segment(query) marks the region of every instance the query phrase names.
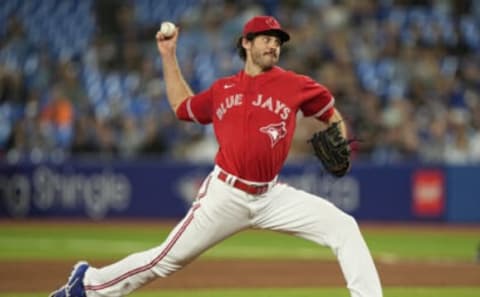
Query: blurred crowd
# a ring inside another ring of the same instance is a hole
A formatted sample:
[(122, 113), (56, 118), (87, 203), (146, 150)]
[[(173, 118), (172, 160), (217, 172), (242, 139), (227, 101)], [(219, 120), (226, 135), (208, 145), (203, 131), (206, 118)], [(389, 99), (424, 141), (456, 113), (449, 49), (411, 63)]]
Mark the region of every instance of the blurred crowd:
[[(201, 161), (213, 159), (216, 147), (211, 127), (179, 122), (170, 109), (166, 99), (161, 70), (162, 62), (157, 52), (154, 37), (160, 23), (166, 20), (174, 21), (181, 29), (177, 54), (186, 79), (196, 92), (207, 88), (218, 77), (235, 73), (244, 65), (236, 55), (235, 44), (245, 21), (254, 15), (267, 14), (276, 16), (293, 38), (283, 47), (280, 66), (309, 75), (329, 88), (335, 96), (337, 106), (347, 121), (351, 137), (358, 140), (353, 143), (355, 160), (384, 164), (411, 162), (465, 164), (480, 163), (480, 2), (472, 0), (405, 1), (385, 0), (372, 1), (296, 0), (283, 1), (175, 0), (56, 0), (28, 1), (5, 0), (0, 2), (0, 159), (12, 162), (26, 159), (31, 161), (60, 160), (71, 157), (135, 158), (153, 156), (157, 158)], [(298, 126), (289, 160), (294, 161), (313, 157), (306, 140), (319, 125), (298, 115)]]

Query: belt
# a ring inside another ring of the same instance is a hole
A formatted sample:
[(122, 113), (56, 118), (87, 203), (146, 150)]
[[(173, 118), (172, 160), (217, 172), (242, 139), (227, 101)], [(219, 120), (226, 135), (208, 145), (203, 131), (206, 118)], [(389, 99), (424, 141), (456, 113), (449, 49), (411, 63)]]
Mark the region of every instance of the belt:
[(233, 184), (228, 182), (227, 179), (229, 175), (222, 171), (220, 171), (217, 178), (228, 184), (251, 195), (259, 195), (263, 194), (268, 191), (269, 187), (269, 183), (265, 184), (257, 185), (248, 184), (240, 180), (236, 179), (234, 180)]

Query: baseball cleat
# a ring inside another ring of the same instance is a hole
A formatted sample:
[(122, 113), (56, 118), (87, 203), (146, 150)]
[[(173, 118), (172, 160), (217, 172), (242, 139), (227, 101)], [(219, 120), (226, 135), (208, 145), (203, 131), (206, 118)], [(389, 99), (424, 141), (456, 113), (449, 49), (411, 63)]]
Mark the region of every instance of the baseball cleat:
[(89, 267), (89, 263), (81, 261), (77, 263), (74, 267), (70, 275), (66, 284), (57, 290), (51, 293), (48, 297), (86, 297), (83, 282), (84, 276), (86, 271)]

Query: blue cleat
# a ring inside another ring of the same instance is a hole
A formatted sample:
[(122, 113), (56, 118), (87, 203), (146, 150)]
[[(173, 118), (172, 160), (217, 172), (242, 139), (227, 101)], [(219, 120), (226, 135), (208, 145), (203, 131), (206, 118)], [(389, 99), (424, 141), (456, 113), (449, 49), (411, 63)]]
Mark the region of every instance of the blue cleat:
[(77, 263), (74, 267), (72, 271), (66, 284), (57, 290), (51, 293), (48, 297), (87, 297), (84, 288), (83, 281), (86, 270), (89, 268), (89, 263), (81, 261)]

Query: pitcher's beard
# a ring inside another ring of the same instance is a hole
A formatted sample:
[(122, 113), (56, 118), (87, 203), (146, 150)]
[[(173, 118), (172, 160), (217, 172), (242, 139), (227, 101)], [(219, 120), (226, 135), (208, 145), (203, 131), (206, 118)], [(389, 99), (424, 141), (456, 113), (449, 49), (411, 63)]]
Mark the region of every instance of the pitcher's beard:
[(256, 55), (252, 56), (252, 62), (258, 66), (263, 70), (265, 71), (269, 70), (275, 66), (278, 61), (278, 57), (277, 59), (276, 56), (272, 56), (263, 54), (261, 55)]

